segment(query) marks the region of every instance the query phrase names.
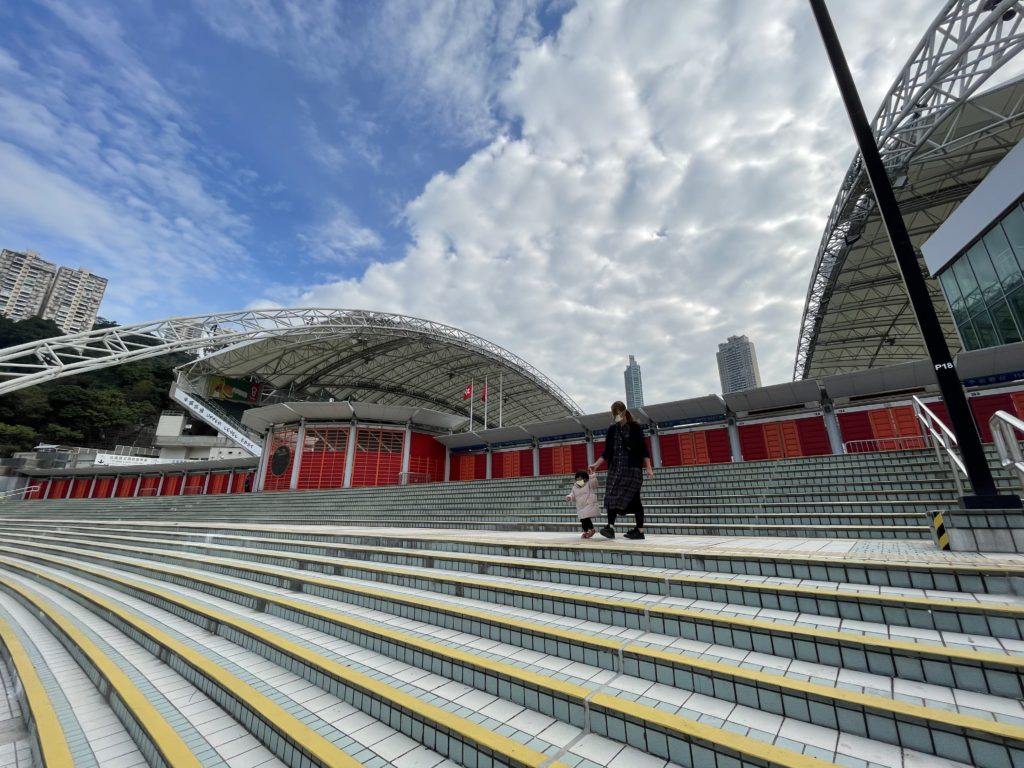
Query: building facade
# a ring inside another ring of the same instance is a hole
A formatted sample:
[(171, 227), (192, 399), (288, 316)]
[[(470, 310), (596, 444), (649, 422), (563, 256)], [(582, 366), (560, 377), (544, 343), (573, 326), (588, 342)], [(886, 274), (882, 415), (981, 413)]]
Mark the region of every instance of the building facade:
[(16, 321), (40, 315), (48, 293), (57, 272), (57, 266), (44, 260), (34, 253), (12, 251), (4, 249), (0, 253), (0, 315)]
[(624, 376), (627, 408), (635, 408), (642, 407), (644, 403), (641, 370), (633, 355), (629, 355), (629, 363), (624, 372)]
[(67, 334), (91, 330), (95, 321), (107, 284), (107, 280), (84, 269), (72, 269), (65, 267), (59, 267), (41, 314), (44, 319), (51, 319)]
[(723, 394), (742, 391), (761, 387), (761, 380), (754, 346), (745, 335), (728, 337), (727, 342), (719, 344), (719, 350), (716, 355)]
[(922, 248), (929, 271), (938, 278), (953, 316), (963, 348), (971, 350), (1013, 343), (1024, 339), (1024, 175), (1024, 143), (1018, 143), (947, 219)]
[(56, 265), (31, 252), (18, 252), (4, 249), (0, 254), (0, 315), (16, 321), (36, 316), (53, 320), (66, 334), (92, 330), (108, 281), (84, 269), (73, 269)]

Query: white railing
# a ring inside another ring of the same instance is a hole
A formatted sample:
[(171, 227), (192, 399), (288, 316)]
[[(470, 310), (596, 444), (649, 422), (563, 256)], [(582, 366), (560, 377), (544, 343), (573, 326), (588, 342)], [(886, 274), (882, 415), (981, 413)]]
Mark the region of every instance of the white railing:
[(913, 404), (915, 415), (924, 427), (926, 437), (929, 438), (934, 448), (937, 460), (942, 462), (942, 453), (945, 453), (959, 496), (963, 497), (964, 493), (962, 477), (967, 477), (967, 472), (964, 464), (956, 450), (958, 442), (954, 434), (918, 397), (914, 395)]
[(429, 472), (402, 472), (399, 476), (399, 481), (400, 485), (430, 483), (432, 478)]
[(846, 454), (922, 449), (927, 447), (927, 442), (925, 436), (908, 436), (857, 440), (843, 442), (843, 449)]
[(29, 493), (37, 491), (42, 487), (38, 485), (31, 485), (18, 489), (0, 492), (0, 502), (10, 499), (20, 497), (24, 498), (25, 495)]
[(996, 411), (990, 419), (989, 424), (1002, 466), (1010, 468), (1017, 474), (1018, 480), (1024, 487), (1024, 457), (1020, 443), (1021, 436), (1024, 436), (1024, 421), (1004, 411)]

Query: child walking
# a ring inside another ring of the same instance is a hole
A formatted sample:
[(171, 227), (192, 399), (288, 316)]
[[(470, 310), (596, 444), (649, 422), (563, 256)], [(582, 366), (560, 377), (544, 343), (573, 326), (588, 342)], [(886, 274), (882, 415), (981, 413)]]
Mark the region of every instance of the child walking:
[(581, 523), (583, 531), (581, 538), (588, 539), (594, 536), (595, 532), (593, 520), (601, 514), (600, 505), (597, 496), (598, 479), (593, 471), (580, 470), (575, 473), (574, 485), (564, 499), (569, 502), (575, 502), (579, 519)]

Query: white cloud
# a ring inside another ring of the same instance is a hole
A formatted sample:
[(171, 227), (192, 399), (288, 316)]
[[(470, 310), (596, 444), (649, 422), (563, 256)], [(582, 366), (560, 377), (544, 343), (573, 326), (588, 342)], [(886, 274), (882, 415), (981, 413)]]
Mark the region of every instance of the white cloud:
[[(479, 151), (454, 173), (437, 175), (405, 211), (413, 242), (401, 261), (372, 265), (361, 279), (309, 287), (300, 304), (363, 307), (408, 313), (450, 323), (502, 344), (551, 376), (589, 410), (600, 410), (623, 393), (622, 371), (631, 352), (643, 366), (647, 401), (661, 401), (718, 391), (716, 344), (732, 334), (745, 333), (756, 343), (766, 384), (790, 379), (800, 314), (821, 230), (853, 149), (852, 138), (808, 7), (789, 0), (742, 4), (657, 2), (639, 3), (603, 1), (581, 3), (567, 14), (557, 38), (522, 45), (529, 35), (516, 37), (515, 64), (506, 80), (490, 80), (490, 94), (470, 101), (495, 100), (494, 113), (521, 122), (522, 138), (501, 136)], [(894, 6), (876, 1), (843, 5), (835, 20), (871, 112), (920, 37), (934, 8), (923, 0)], [(427, 32), (414, 57), (429, 60), (431, 47), (446, 60), (450, 40)], [(456, 29), (459, 23), (434, 19), (432, 29)]]
[(279, 0), (219, 0), (215, 2), (196, 0), (193, 7), (212, 29), (226, 38), (243, 45), (279, 56), (314, 79), (328, 81), (335, 79), (344, 68), (350, 52), (350, 45), (346, 35), (347, 24), (342, 4), (333, 0), (304, 0), (300, 2), (283, 2)]
[(9, 52), (2, 48), (0, 48), (0, 72), (14, 72), (20, 69), (17, 61)]
[(382, 239), (375, 231), (359, 224), (354, 213), (341, 203), (335, 203), (329, 216), (322, 224), (298, 236), (306, 248), (316, 261), (344, 264), (350, 263), (364, 252), (379, 250), (382, 244)]
[[(0, 231), (7, 247), (39, 248), (43, 239), (59, 250), (42, 254), (56, 261), (88, 267), (110, 279), (102, 313), (124, 322), (162, 316), (169, 305), (183, 311), (201, 310), (196, 283), (214, 284), (248, 258), (238, 242), (250, 225), (205, 179), (198, 165), (224, 164), (188, 137), (191, 130), (188, 112), (147, 68), (116, 20), (98, 7), (86, 8), (49, 0), (45, 4), (65, 26), (53, 25), (54, 39), (44, 38), (26, 56), (17, 70), (0, 78), (0, 174), (4, 179), (4, 202), (0, 206)], [(225, 167), (222, 187), (230, 189), (229, 167)]]
[(451, 136), (476, 141), (492, 137), (497, 129), (495, 95), (516, 64), (520, 53), (530, 49), (542, 31), (535, 17), (539, 0), (436, 0), (426, 3), (415, 0), (385, 0), (372, 21), (364, 54), (380, 70), (402, 104), (426, 113)]

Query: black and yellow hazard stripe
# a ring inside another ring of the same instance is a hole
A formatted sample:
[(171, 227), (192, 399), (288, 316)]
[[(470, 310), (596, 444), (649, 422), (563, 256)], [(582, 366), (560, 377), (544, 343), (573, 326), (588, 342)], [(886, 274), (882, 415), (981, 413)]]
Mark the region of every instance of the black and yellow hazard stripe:
[(948, 551), (951, 549), (948, 534), (945, 527), (943, 513), (941, 510), (936, 510), (929, 513), (937, 542), (940, 550)]

